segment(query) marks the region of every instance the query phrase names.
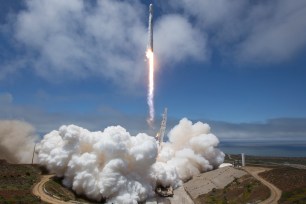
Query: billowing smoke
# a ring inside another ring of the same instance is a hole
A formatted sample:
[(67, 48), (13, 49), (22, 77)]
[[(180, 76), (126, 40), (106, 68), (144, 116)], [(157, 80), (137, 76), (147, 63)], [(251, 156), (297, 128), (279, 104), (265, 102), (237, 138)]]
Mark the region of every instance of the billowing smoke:
[(199, 122), (195, 124), (186, 119), (182, 119), (169, 133), (169, 142), (165, 143), (159, 148), (154, 138), (144, 133), (140, 133), (135, 136), (131, 136), (123, 127), (117, 126), (108, 127), (104, 131), (92, 132), (74, 125), (63, 126), (57, 131), (55, 130), (44, 136), (38, 148), (38, 156), (39, 162), (47, 167), (50, 171), (60, 177), (64, 177), (63, 184), (71, 188), (79, 194), (84, 194), (89, 198), (97, 200), (106, 199), (107, 202), (122, 203), (135, 203), (145, 201), (147, 198), (155, 196), (154, 188), (158, 185), (176, 188), (192, 176), (211, 169), (218, 166), (223, 162), (224, 154), (216, 148), (219, 142), (216, 136), (210, 133), (210, 129), (209, 125)]
[(12, 163), (31, 163), (32, 159), (32, 155), (35, 142), (38, 138), (33, 127), (29, 124), (25, 122), (14, 120), (0, 120), (0, 159), (4, 159)]
[(224, 153), (219, 150), (215, 148), (219, 142), (218, 138), (210, 132), (210, 126), (201, 122), (198, 122), (194, 124), (190, 121), (188, 119), (184, 118), (170, 131), (168, 135), (169, 139), (169, 143), (163, 143), (162, 148), (159, 154), (158, 161), (167, 163), (169, 165), (175, 167), (179, 177), (181, 179), (184, 181), (189, 179), (193, 176), (206, 171), (211, 170), (218, 167), (223, 162), (224, 158)]

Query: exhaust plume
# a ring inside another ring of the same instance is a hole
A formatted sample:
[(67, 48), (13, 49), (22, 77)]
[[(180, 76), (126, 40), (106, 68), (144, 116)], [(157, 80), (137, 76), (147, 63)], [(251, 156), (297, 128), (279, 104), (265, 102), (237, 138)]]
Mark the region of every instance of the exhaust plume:
[(35, 142), (38, 138), (33, 127), (29, 124), (21, 121), (13, 120), (0, 120), (0, 159), (4, 159), (11, 163), (31, 163), (32, 159), (32, 155)]
[(186, 119), (182, 119), (179, 124), (172, 129), (169, 134), (169, 142), (164, 143), (159, 154), (157, 143), (155, 138), (144, 133), (140, 133), (135, 136), (131, 136), (123, 127), (119, 126), (107, 127), (104, 131), (92, 132), (74, 125), (62, 126), (59, 130), (55, 130), (46, 135), (38, 146), (37, 150), (39, 163), (47, 167), (50, 172), (55, 174), (60, 177), (64, 177), (63, 182), (64, 186), (71, 187), (76, 193), (86, 195), (89, 199), (94, 199), (98, 201), (105, 200), (109, 203), (136, 203), (143, 202), (147, 199), (155, 196), (155, 188), (160, 185), (167, 187), (171, 186), (175, 188), (181, 185), (183, 181), (188, 179), (192, 176), (219, 166), (223, 162), (224, 154), (216, 148), (219, 142), (216, 136), (211, 133), (208, 125), (200, 122), (194, 124)]
[(154, 121), (154, 117), (155, 113), (154, 108), (154, 54), (151, 50), (147, 50), (146, 56), (147, 56), (149, 63), (149, 75), (148, 92), (147, 101), (149, 108), (149, 117), (147, 120), (148, 123), (150, 127), (153, 127)]
[(148, 123), (150, 127), (153, 127), (154, 123), (154, 77), (154, 61), (153, 42), (153, 4), (150, 4), (149, 7), (149, 14), (148, 33), (148, 41), (146, 55), (147, 58), (149, 63), (149, 71), (148, 86), (148, 90), (147, 101), (149, 108), (149, 117), (147, 120)]

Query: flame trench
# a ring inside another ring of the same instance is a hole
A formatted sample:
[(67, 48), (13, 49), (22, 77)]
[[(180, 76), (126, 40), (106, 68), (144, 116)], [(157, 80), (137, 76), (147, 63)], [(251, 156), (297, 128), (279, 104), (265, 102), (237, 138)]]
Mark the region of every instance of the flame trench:
[(147, 120), (148, 124), (152, 127), (154, 122), (154, 85), (154, 55), (152, 50), (148, 49), (146, 55), (148, 59), (149, 65), (148, 90), (147, 101), (149, 108), (149, 116)]

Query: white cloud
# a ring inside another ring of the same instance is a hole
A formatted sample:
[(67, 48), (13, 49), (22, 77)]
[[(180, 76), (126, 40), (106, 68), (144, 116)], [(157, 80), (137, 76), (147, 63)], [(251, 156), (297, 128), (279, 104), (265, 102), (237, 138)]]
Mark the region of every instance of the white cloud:
[[(9, 93), (0, 93), (0, 120), (17, 120), (26, 121), (34, 126), (38, 133), (44, 134), (65, 124), (67, 125), (72, 124), (80, 125), (91, 130), (100, 130), (111, 125), (121, 125), (127, 128), (127, 130), (133, 134), (140, 132), (145, 132), (151, 135), (156, 135), (156, 130), (148, 129), (146, 122), (145, 117), (134, 115), (128, 115), (110, 106), (101, 106), (95, 112), (81, 113), (72, 113), (67, 111), (51, 112), (46, 111), (34, 106), (22, 106), (14, 104), (13, 100), (14, 96)], [(202, 119), (199, 121), (206, 121), (211, 127), (213, 132), (222, 140), (277, 140), (305, 140), (306, 130), (306, 118), (275, 118), (261, 122), (239, 123), (234, 123), (219, 121), (209, 121)], [(178, 123), (178, 119), (168, 118), (167, 124), (168, 130)], [(157, 128), (160, 123), (161, 117), (158, 117), (156, 122)], [(42, 96), (37, 97), (51, 97), (44, 92)]]
[(246, 1), (242, 0), (229, 1), (227, 0), (170, 0), (170, 4), (173, 8), (180, 9), (184, 10), (186, 14), (196, 17), (198, 22), (204, 27), (214, 26), (214, 27), (232, 19), (240, 14), (244, 6)]
[[(32, 68), (42, 77), (51, 81), (60, 81), (83, 78), (94, 76), (100, 76), (125, 88), (130, 88), (145, 78), (146, 70), (145, 54), (147, 38), (147, 26), (148, 8), (138, 0), (121, 1), (117, 0), (90, 1), (80, 0), (55, 0), (51, 1), (45, 0), (25, 0), (26, 9), (16, 14), (15, 18), (11, 18), (9, 24), (15, 28), (8, 34), (15, 38), (19, 44), (15, 49), (19, 50), (23, 46), (24, 53), (11, 60), (6, 60), (6, 71), (0, 71), (0, 77), (3, 78), (10, 74), (9, 70), (17, 71), (22, 67)], [(205, 58), (205, 40), (198, 30), (194, 28), (188, 20), (179, 16), (172, 15), (160, 18), (155, 29), (156, 37), (155, 41), (156, 47), (160, 50), (161, 62), (180, 62), (186, 59), (200, 59)], [(24, 62), (17, 64), (12, 61)], [(171, 50), (177, 50), (176, 54)]]
[(194, 20), (198, 26), (202, 28), (202, 32), (207, 34), (211, 48), (215, 47), (223, 56), (227, 56), (239, 62), (251, 63), (256, 62), (260, 64), (267, 63), (278, 63), (292, 58), (304, 48), (306, 44), (306, 2), (302, 0), (289, 1), (285, 0), (273, 1), (265, 1), (237, 0), (233, 1), (223, 0), (171, 0), (170, 4), (174, 9), (183, 10), (186, 16)]
[(223, 140), (246, 140), (250, 141), (263, 140), (269, 140), (280, 141), (284, 140), (291, 141), (305, 141), (306, 129), (306, 118), (275, 118), (263, 122), (243, 123), (230, 123), (228, 122), (212, 121), (208, 123), (211, 124), (212, 128), (216, 134)]
[[(44, 134), (65, 124), (74, 124), (82, 126), (92, 130), (100, 130), (111, 125), (122, 125), (128, 128), (131, 133), (146, 132), (155, 135), (154, 131), (148, 129), (145, 116), (130, 115), (123, 112), (110, 106), (104, 105), (101, 101), (101, 105), (95, 110), (84, 113), (85, 112), (78, 113), (67, 110), (49, 111), (42, 108), (36, 105), (21, 105), (14, 103), (14, 96), (10, 93), (0, 93), (0, 120), (14, 120), (25, 121), (33, 125), (39, 134)], [(53, 97), (55, 96), (41, 90), (36, 95), (34, 100), (49, 100), (54, 103), (57, 100), (67, 100), (67, 97)], [(80, 100), (78, 97), (74, 98), (69, 97), (72, 100)], [(79, 97), (93, 97), (89, 95), (83, 95)]]
[[(65, 1), (57, 0), (50, 1), (44, 0), (27, 0), (26, 5), (26, 10), (19, 11), (14, 18), (10, 18), (6, 25), (14, 26), (14, 30), (1, 25), (6, 34), (16, 38), (19, 45), (15, 48), (19, 51), (21, 45), (25, 48), (14, 57), (7, 58), (1, 62), (0, 79), (17, 72), (21, 67), (33, 68), (41, 76), (51, 81), (59, 81), (97, 76), (121, 85), (122, 87), (129, 88), (145, 78), (146, 72), (145, 53), (147, 38), (147, 24), (148, 8), (138, 0), (121, 1), (117, 0), (90, 1), (78, 0), (69, 0)], [(171, 0), (165, 3), (168, 14), (164, 14), (157, 18), (154, 24), (155, 47), (157, 59), (160, 67), (170, 65), (174, 67), (185, 60), (207, 60), (211, 52), (219, 52), (219, 54), (237, 62), (252, 63), (280, 62), (291, 59), (306, 47), (306, 2), (302, 0), (288, 1), (284, 0), (276, 1), (253, 1), (237, 0), (233, 1), (221, 0)], [(178, 14), (180, 10), (184, 11), (183, 15)], [(171, 7), (176, 12), (171, 14)]]
[(253, 24), (249, 33), (245, 41), (243, 41), (239, 47), (238, 53), (239, 53), (238, 57), (242, 57), (242, 60), (246, 59), (246, 60), (270, 62), (281, 61), (289, 59), (304, 48), (306, 44), (306, 2), (298, 0), (294, 1), (283, 1), (277, 1), (273, 4), (268, 6), (260, 6), (251, 12), (250, 19), (247, 21)]
[(142, 13), (138, 10), (141, 5), (116, 1), (98, 1), (96, 5), (91, 5), (87, 2), (80, 0), (73, 0), (63, 1), (59, 0), (49, 1), (32, 0), (27, 2), (28, 8), (29, 9), (18, 14), (16, 26), (16, 35), (17, 39), (31, 49), (32, 55), (33, 66), (40, 75), (52, 80), (55, 76), (76, 77), (84, 77), (95, 74), (103, 76), (106, 78), (119, 82), (123, 80), (132, 83), (137, 81), (143, 73), (141, 70), (142, 64), (141, 56), (144, 51), (145, 46), (143, 40), (146, 32), (141, 20)]
[(177, 15), (167, 15), (162, 17), (157, 21), (156, 26), (155, 38), (156, 44), (156, 51), (159, 61), (163, 62), (168, 60), (168, 63), (177, 63), (189, 58), (195, 58), (193, 59), (203, 60), (207, 59), (206, 46), (206, 40), (204, 35), (200, 33), (200, 31), (192, 26), (191, 23), (181, 16)]

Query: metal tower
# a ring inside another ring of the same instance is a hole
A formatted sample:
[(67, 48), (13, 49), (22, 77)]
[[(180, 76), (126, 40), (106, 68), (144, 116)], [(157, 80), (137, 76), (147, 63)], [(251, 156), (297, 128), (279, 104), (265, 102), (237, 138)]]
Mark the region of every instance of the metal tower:
[(167, 118), (167, 108), (165, 108), (163, 115), (163, 116), (160, 129), (158, 133), (156, 135), (156, 139), (159, 143), (159, 145), (161, 145), (163, 141), (164, 136), (166, 128)]

